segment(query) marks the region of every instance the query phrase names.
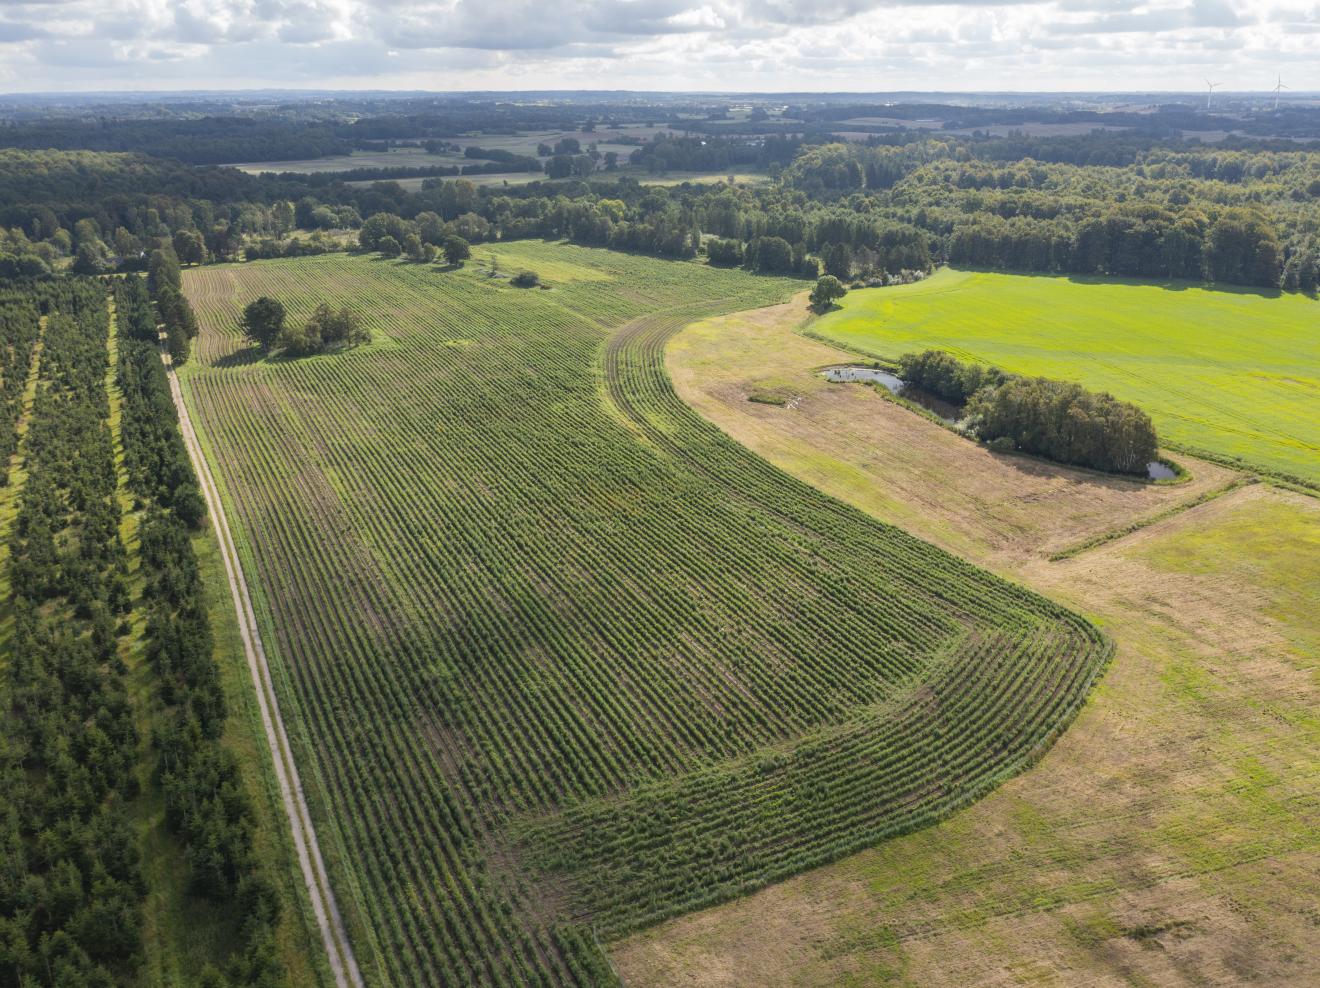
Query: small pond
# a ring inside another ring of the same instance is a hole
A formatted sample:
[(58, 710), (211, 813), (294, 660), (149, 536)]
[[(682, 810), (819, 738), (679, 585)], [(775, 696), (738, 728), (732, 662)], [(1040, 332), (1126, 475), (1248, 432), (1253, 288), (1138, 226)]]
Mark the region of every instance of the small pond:
[(857, 382), (882, 384), (889, 391), (921, 406), (934, 414), (948, 425), (955, 425), (961, 415), (961, 408), (923, 390), (908, 385), (895, 374), (878, 368), (853, 365), (842, 365), (823, 369), (822, 374), (827, 380), (837, 383)]
[(1159, 461), (1152, 461), (1147, 464), (1147, 472), (1149, 479), (1156, 480), (1165, 480), (1176, 479), (1177, 473), (1166, 464)]
[(892, 373), (876, 368), (850, 365), (826, 368), (823, 373), (827, 380), (835, 383), (856, 382), (879, 383), (895, 394), (899, 393), (904, 385), (901, 379)]

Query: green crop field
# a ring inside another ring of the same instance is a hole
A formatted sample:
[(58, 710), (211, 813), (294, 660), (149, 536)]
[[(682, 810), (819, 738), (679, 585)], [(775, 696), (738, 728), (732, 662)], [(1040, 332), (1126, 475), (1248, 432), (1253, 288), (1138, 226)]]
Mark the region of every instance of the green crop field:
[[(495, 245), (503, 270), (538, 269), (550, 288), (525, 291), (484, 275), (487, 247), (462, 271), (345, 255), (189, 269), (184, 280), (203, 327), (184, 390), (223, 488), (331, 874), (366, 976), (374, 984), (607, 984), (612, 978), (596, 942), (733, 895), (949, 815), (1034, 761), (1073, 718), (1109, 654), (1109, 643), (1081, 618), (800, 483), (729, 439), (679, 400), (664, 370), (663, 345), (687, 321), (786, 299), (801, 283), (582, 248), (525, 242)], [(297, 360), (260, 360), (243, 346), (234, 323), (243, 304), (271, 294), (302, 319), (322, 300), (361, 312), (375, 339), (359, 349)]]
[(888, 359), (910, 350), (933, 347), (1020, 373), (1074, 380), (1139, 404), (1151, 414), (1164, 441), (1186, 449), (1239, 458), (1253, 466), (1320, 483), (1320, 303), (1306, 297), (1229, 287), (968, 272), (946, 269), (915, 285), (849, 293), (838, 309), (811, 325), (811, 335)]

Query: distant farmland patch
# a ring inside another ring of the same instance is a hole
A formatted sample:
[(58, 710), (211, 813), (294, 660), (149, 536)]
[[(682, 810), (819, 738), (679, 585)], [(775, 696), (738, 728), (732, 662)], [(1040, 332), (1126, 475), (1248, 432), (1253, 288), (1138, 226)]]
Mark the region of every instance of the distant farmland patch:
[(420, 168), (470, 164), (474, 161), (456, 153), (430, 154), (420, 148), (403, 147), (381, 153), (360, 151), (347, 155), (333, 155), (322, 158), (288, 161), (246, 162), (229, 166), (251, 174), (266, 172), (290, 172), (302, 174), (341, 172), (361, 168)]

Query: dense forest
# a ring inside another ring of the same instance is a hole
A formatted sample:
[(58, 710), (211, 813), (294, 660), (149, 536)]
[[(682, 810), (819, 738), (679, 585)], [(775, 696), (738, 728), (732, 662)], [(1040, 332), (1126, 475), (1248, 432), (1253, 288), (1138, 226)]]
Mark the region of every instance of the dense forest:
[[(143, 278), (134, 275), (114, 285), (118, 365), (110, 368), (111, 321), (105, 281), (82, 278), (40, 282), (0, 296), (0, 324), (4, 325), (8, 458), (18, 450), (24, 474), (8, 541), (6, 606), (13, 616), (0, 691), (0, 771), (5, 799), (0, 814), (0, 984), (25, 987), (136, 985), (144, 958), (144, 902), (149, 893), (130, 811), (143, 794), (144, 777), (165, 796), (167, 826), (177, 835), (189, 867), (188, 890), (229, 910), (234, 931), (229, 958), (198, 974), (209, 988), (244, 985), (272, 988), (284, 981), (274, 942), (280, 898), (255, 858), (252, 843), (255, 819), (233, 755), (220, 741), (227, 711), (212, 648), (206, 597), (190, 534), (204, 518), (204, 506), (183, 444), (159, 353), (157, 325), (178, 286), (160, 269), (154, 302)], [(150, 703), (129, 690), (128, 644), (140, 619), (157, 699)], [(118, 421), (124, 480), (117, 469), (109, 384), (113, 372), (121, 403)], [(30, 380), (31, 405), (21, 450), (11, 436)], [(137, 544), (120, 536), (128, 499), (136, 516)]]
[[(333, 174), (251, 176), (226, 168), (189, 166), (136, 154), (0, 150), (0, 276), (31, 277), (68, 265), (83, 273), (143, 269), (156, 242), (187, 234), (199, 247), (174, 244), (183, 263), (317, 251), (299, 231), (354, 231), (373, 215), (397, 216), (426, 243), (433, 216), (466, 241), (538, 236), (672, 257), (692, 257), (718, 238), (717, 261), (812, 275), (823, 268), (847, 282), (949, 263), (1009, 270), (1215, 281), (1310, 293), (1320, 285), (1320, 152), (1274, 143), (1212, 146), (1119, 132), (1055, 138), (975, 138), (907, 132), (856, 143), (809, 143), (800, 138), (656, 138), (633, 151), (633, 170), (762, 168), (778, 179), (765, 185), (684, 184), (668, 187), (642, 185), (629, 173), (600, 170), (584, 155), (587, 171), (562, 181), (479, 188), (460, 179), (429, 178), (414, 192), (388, 181), (351, 185)], [(513, 154), (499, 168), (531, 167)], [(787, 243), (789, 261), (775, 241), (763, 252), (767, 237)]]

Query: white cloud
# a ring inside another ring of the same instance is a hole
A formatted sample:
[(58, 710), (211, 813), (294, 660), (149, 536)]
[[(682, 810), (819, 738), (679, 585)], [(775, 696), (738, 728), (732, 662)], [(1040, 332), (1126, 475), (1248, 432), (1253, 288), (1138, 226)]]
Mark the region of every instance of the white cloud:
[(1320, 7), (1302, 0), (1023, 0), (1017, 3), (929, 0), (495, 0), (6, 0), (0, 4), (0, 89), (246, 88), (270, 85), (431, 89), (592, 88), (794, 90), (1197, 88), (1210, 67), (1229, 89), (1263, 89), (1278, 71), (1287, 75), (1294, 90), (1320, 88), (1320, 60), (1315, 49)]

